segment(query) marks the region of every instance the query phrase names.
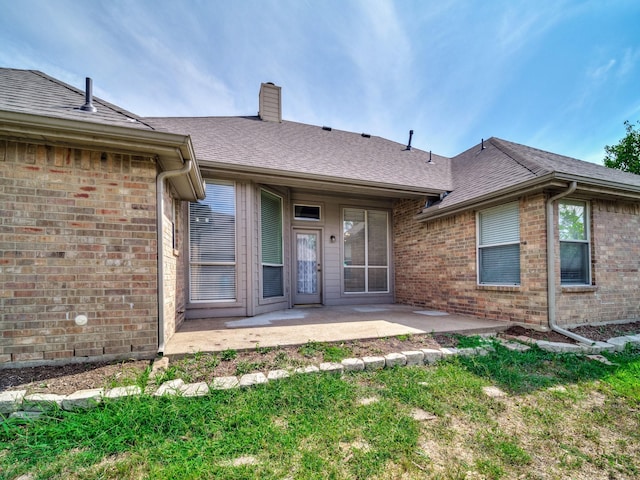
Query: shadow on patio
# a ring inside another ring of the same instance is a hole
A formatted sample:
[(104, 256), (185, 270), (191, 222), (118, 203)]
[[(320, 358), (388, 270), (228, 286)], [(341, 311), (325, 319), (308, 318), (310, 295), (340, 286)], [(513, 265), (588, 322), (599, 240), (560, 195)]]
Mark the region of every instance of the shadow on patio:
[(240, 351), (263, 347), (302, 345), (309, 341), (330, 342), (388, 337), (406, 334), (449, 333), (475, 334), (502, 331), (509, 327), (511, 323), (421, 309), (417, 307), (393, 304), (378, 305), (298, 307), (245, 318), (226, 318), (191, 320), (185, 321), (177, 333), (167, 342), (164, 356), (175, 357), (198, 352), (216, 352), (232, 349)]

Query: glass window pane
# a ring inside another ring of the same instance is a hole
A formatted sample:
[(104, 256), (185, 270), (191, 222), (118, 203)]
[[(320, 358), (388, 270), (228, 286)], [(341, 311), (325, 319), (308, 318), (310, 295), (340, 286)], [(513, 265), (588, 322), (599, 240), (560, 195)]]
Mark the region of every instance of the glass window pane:
[(190, 295), (192, 301), (214, 301), (235, 299), (236, 283), (235, 266), (192, 265), (190, 272)]
[(283, 259), (282, 206), (282, 202), (281, 198), (263, 190), (261, 192), (261, 229), (262, 251), (262, 262), (272, 264), (283, 264)]
[(520, 238), (519, 215), (519, 206), (518, 201), (504, 205), (502, 205), (485, 210), (479, 213), (480, 242), (480, 246), (514, 242), (519, 242)]
[(368, 260), (367, 265), (372, 266), (388, 266), (387, 230), (387, 212), (367, 211), (367, 228)]
[(344, 209), (343, 229), (344, 241), (344, 265), (356, 265), (365, 266), (365, 214), (364, 210), (356, 209)]
[(190, 227), (190, 261), (195, 262), (235, 262), (235, 185), (207, 183), (206, 188), (207, 197), (197, 203), (190, 203), (189, 215)]
[(320, 221), (320, 206), (299, 205), (295, 204), (294, 207), (294, 218), (297, 220), (307, 220)]
[(585, 202), (567, 201), (559, 203), (559, 230), (560, 240), (586, 240), (586, 206)]
[(266, 298), (284, 296), (283, 287), (283, 266), (263, 266), (263, 297)]
[(561, 283), (566, 284), (587, 284), (589, 280), (589, 267), (590, 261), (588, 251), (588, 243), (560, 242), (560, 249), (561, 275)]
[(365, 268), (354, 268), (344, 267), (344, 292), (365, 292)]
[(368, 268), (368, 292), (388, 292), (388, 281), (387, 268)]
[(503, 284), (514, 285), (520, 283), (520, 244), (486, 247), (479, 249), (480, 284)]

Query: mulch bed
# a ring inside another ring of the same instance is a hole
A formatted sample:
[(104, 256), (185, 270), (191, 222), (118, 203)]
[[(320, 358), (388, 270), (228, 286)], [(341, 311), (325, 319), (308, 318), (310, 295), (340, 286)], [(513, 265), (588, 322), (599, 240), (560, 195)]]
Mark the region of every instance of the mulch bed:
[[(125, 379), (134, 379), (150, 366), (150, 360), (132, 360), (113, 363), (89, 363), (9, 369), (0, 369), (0, 392), (6, 390), (26, 389), (30, 393), (53, 393), (64, 395), (83, 389), (110, 387), (109, 385), (121, 383)], [(344, 342), (338, 345), (350, 348), (354, 357), (379, 356), (387, 353), (414, 350), (424, 348), (457, 347), (457, 339), (456, 335), (440, 334), (396, 337), (392, 338)], [(596, 326), (587, 325), (570, 330), (595, 341), (605, 341), (613, 337), (640, 333), (640, 321), (631, 323)], [(210, 375), (218, 376), (235, 375), (235, 370), (240, 363), (263, 362), (270, 359), (264, 353), (251, 351), (238, 353), (236, 358), (228, 362), (221, 362)], [(515, 336), (523, 335), (538, 340), (557, 342), (572, 343), (570, 339), (552, 331), (542, 332), (514, 325), (503, 333)], [(306, 357), (300, 354), (299, 347), (282, 347), (270, 355), (282, 352), (293, 361), (303, 362), (307, 364), (318, 364), (323, 361), (321, 357)]]

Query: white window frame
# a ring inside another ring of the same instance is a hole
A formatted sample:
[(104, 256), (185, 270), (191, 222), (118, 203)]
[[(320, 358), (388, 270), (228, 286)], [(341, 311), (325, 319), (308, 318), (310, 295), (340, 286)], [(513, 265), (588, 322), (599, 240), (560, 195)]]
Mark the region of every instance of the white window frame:
[[(237, 198), (238, 190), (236, 182), (219, 180), (208, 179), (204, 181), (209, 184), (232, 186), (234, 191), (234, 236), (235, 240), (234, 245), (234, 262), (196, 262), (192, 261), (191, 250), (191, 223), (190, 204), (188, 211), (188, 259), (187, 257), (188, 269), (189, 302), (195, 304), (220, 303), (237, 303), (238, 291), (238, 249), (237, 245), (238, 237), (238, 196)], [(192, 265), (219, 266), (233, 266), (235, 271), (234, 275), (235, 281), (233, 286), (234, 290), (234, 294), (233, 298), (214, 299), (193, 299), (192, 274)]]
[[(590, 205), (589, 201), (569, 198), (564, 198), (558, 201), (558, 226), (558, 232), (559, 246), (560, 250), (563, 243), (587, 244), (587, 257), (586, 261), (587, 265), (587, 277), (585, 283), (571, 282), (562, 281), (562, 256), (559, 250), (560, 272), (561, 270), (560, 278), (562, 286), (569, 287), (574, 286), (578, 287), (592, 284), (592, 272), (591, 249), (591, 231), (590, 220), (591, 216)], [(559, 221), (560, 223), (560, 206), (563, 204), (570, 204), (577, 205), (579, 204), (584, 206), (584, 221), (585, 239), (561, 239)]]
[[(346, 207), (342, 208), (341, 224), (344, 225), (345, 210), (362, 210), (365, 214), (365, 226), (364, 230), (365, 234), (364, 246), (365, 252), (365, 265), (361, 265), (349, 266), (345, 265), (344, 250), (344, 226), (342, 228), (342, 240), (341, 253), (342, 257), (341, 264), (341, 282), (342, 286), (341, 290), (343, 295), (365, 295), (388, 294), (390, 291), (390, 264), (391, 260), (390, 249), (390, 215), (388, 210), (372, 209), (362, 207)], [(369, 261), (368, 244), (368, 216), (371, 211), (384, 213), (386, 217), (386, 266), (372, 266), (368, 265)], [(345, 269), (364, 269), (364, 290), (356, 292), (347, 292), (345, 289)], [(387, 289), (384, 291), (379, 290), (375, 291), (369, 291), (369, 269), (386, 269), (386, 281)]]
[[(483, 281), (481, 265), (482, 250), (492, 248), (517, 245), (519, 247), (521, 242), (520, 237), (520, 208), (519, 201), (514, 201), (481, 210), (476, 213), (476, 262), (477, 284), (481, 286), (517, 286), (521, 285), (521, 272), (520, 263), (518, 263), (518, 282), (509, 282)], [(491, 242), (484, 244), (482, 242), (482, 230), (483, 216), (494, 214), (507, 210), (512, 209), (517, 212), (517, 227), (510, 230), (517, 231), (517, 239), (514, 237), (507, 241), (501, 242)], [(521, 262), (521, 255), (518, 251), (518, 262)]]

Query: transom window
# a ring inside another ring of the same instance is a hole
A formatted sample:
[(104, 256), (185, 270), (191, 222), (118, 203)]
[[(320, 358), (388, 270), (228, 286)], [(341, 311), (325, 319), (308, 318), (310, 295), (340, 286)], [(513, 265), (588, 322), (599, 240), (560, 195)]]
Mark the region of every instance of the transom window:
[(590, 267), (590, 250), (588, 212), (588, 205), (585, 201), (565, 200), (558, 203), (558, 213), (560, 248), (561, 284), (568, 284), (587, 285), (591, 284)]
[(236, 297), (236, 210), (235, 183), (207, 181), (206, 188), (206, 198), (196, 203), (189, 203), (189, 238), (190, 300), (194, 302), (211, 301), (234, 301)]
[(384, 211), (344, 208), (343, 213), (343, 253), (344, 259), (343, 276), (345, 293), (380, 293), (389, 292), (388, 213)]
[(321, 218), (321, 211), (320, 206), (316, 205), (312, 205), (294, 204), (294, 220), (315, 221), (319, 221)]
[(519, 202), (514, 202), (480, 211), (477, 216), (478, 230), (478, 284), (511, 285), (520, 285), (520, 241)]

